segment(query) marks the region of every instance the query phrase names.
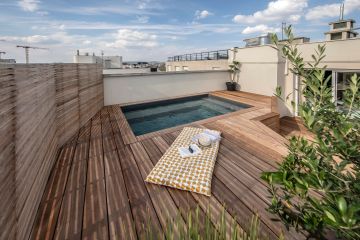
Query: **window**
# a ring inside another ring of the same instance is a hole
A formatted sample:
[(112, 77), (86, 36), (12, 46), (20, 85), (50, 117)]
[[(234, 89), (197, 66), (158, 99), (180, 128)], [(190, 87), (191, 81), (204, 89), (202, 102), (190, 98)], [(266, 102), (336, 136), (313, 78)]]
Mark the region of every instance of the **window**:
[(347, 22), (341, 22), (339, 23), (334, 23), (333, 28), (335, 29), (346, 28), (347, 26)]
[(339, 33), (335, 33), (331, 34), (331, 40), (341, 40), (342, 38), (342, 33), (341, 32)]
[(336, 77), (336, 81), (335, 96), (336, 104), (341, 107), (345, 103), (343, 102), (344, 94), (345, 90), (349, 88), (349, 84), (351, 77), (356, 73), (359, 77), (360, 75), (360, 71), (356, 72), (337, 72)]
[(183, 71), (188, 71), (189, 69), (189, 67), (187, 66), (183, 66)]
[(167, 71), (169, 71), (170, 73), (171, 69), (171, 65), (168, 65), (167, 67)]
[(175, 66), (175, 71), (181, 71), (180, 66)]

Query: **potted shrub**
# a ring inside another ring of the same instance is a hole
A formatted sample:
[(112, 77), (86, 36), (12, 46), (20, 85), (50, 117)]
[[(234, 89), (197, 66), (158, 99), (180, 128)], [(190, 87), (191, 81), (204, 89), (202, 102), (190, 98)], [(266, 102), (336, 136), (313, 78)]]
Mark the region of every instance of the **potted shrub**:
[(236, 61), (233, 61), (232, 64), (229, 65), (230, 79), (231, 80), (230, 82), (226, 82), (227, 90), (230, 91), (236, 91), (237, 83), (235, 80), (235, 78), (236, 78), (240, 68), (240, 62)]

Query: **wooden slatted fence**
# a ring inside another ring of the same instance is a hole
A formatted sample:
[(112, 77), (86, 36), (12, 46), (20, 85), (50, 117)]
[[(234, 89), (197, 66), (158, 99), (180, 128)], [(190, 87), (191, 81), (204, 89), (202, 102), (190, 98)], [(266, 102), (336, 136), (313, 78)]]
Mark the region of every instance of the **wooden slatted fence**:
[(0, 188), (1, 192), (0, 199), (0, 239), (25, 239), (29, 237), (39, 204), (56, 157), (58, 149), (67, 141), (92, 117), (103, 107), (103, 90), (102, 67), (96, 64), (29, 64), (27, 65), (1, 65), (0, 70), (0, 131), (1, 135), (0, 142)]

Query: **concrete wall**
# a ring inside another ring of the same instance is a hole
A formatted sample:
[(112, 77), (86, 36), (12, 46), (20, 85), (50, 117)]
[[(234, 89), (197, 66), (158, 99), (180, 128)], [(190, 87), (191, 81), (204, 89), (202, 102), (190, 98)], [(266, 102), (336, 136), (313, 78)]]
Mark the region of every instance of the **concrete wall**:
[(272, 96), (278, 84), (279, 64), (279, 55), (276, 49), (269, 45), (264, 46), (242, 48), (239, 48), (234, 58), (233, 51), (230, 51), (229, 62), (235, 60), (240, 62), (240, 71), (236, 79), (239, 85), (239, 90), (247, 92), (260, 94), (268, 96)]
[(103, 70), (103, 74), (126, 74), (143, 73), (150, 73), (150, 68), (139, 68), (119, 69), (113, 68), (115, 69), (105, 69)]
[(73, 62), (76, 63), (87, 63), (91, 64), (96, 63), (101, 63), (102, 61), (102, 59), (100, 57), (91, 55), (75, 55), (73, 58)]
[(229, 80), (229, 73), (226, 71), (198, 71), (192, 72), (187, 72), (158, 73), (140, 74), (134, 74), (118, 75), (114, 74), (104, 75), (104, 105), (122, 104), (136, 102), (149, 101), (166, 98), (170, 98), (208, 92), (226, 89), (225, 82)]
[(178, 67), (180, 72), (181, 71), (185, 70), (189, 71), (193, 71), (212, 70), (227, 70), (228, 68), (228, 60), (224, 59), (225, 60), (214, 60), (194, 61), (182, 61), (166, 62), (166, 71), (171, 72), (171, 71), (175, 71), (176, 67)]
[(104, 56), (104, 67), (109, 69), (113, 68), (117, 69), (115, 68), (122, 68), (123, 64), (122, 63), (122, 57), (120, 56)]

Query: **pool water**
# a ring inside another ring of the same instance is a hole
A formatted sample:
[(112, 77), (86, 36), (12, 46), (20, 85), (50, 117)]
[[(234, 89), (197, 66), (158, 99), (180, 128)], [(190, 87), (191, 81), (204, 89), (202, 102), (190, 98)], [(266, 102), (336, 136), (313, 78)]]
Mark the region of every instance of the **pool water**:
[(250, 107), (250, 106), (216, 97), (205, 95), (201, 95), (199, 96), (189, 97), (155, 102), (126, 106), (122, 108), (128, 122), (136, 136), (188, 123), (217, 116), (236, 111)]

